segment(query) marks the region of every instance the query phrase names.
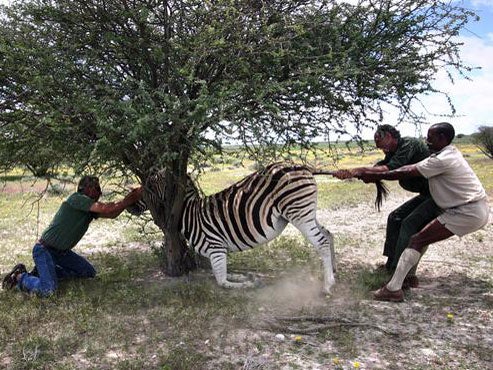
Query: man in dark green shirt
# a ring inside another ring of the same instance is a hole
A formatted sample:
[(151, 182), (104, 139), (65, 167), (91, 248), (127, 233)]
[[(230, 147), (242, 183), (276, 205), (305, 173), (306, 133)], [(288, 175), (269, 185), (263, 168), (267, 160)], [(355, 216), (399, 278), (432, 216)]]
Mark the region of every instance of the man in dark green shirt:
[[(419, 194), (403, 204), (389, 214), (387, 223), (385, 244), (383, 254), (389, 258), (381, 268), (389, 272), (395, 270), (400, 256), (408, 244), (410, 237), (417, 232), (428, 222), (437, 216), (440, 210), (431, 197), (428, 188), (428, 181), (424, 178), (410, 178), (399, 181), (400, 186), (408, 191)], [(424, 141), (414, 138), (402, 137), (397, 129), (390, 125), (382, 125), (377, 127), (374, 137), (376, 146), (385, 153), (385, 157), (374, 166), (370, 167), (361, 167), (348, 170), (341, 170), (336, 172), (335, 176), (341, 179), (356, 177), (364, 173), (378, 173), (396, 169), (403, 166), (416, 163), (429, 156), (429, 150)], [(406, 282), (411, 286), (417, 286), (418, 283), (413, 271)]]
[(140, 199), (142, 192), (142, 187), (132, 190), (122, 201), (105, 203), (99, 201), (101, 190), (98, 177), (86, 176), (79, 181), (77, 192), (69, 196), (62, 204), (50, 224), (42, 234), (41, 238), (35, 245), (33, 249), (33, 256), (36, 274), (27, 273), (24, 265), (19, 264), (4, 278), (3, 287), (10, 289), (17, 286), (23, 291), (32, 292), (44, 296), (51, 295), (56, 291), (59, 279), (68, 278), (90, 278), (96, 276), (96, 270), (86, 259), (71, 250), (85, 234), (92, 220), (100, 217), (105, 218), (115, 218), (126, 208)]

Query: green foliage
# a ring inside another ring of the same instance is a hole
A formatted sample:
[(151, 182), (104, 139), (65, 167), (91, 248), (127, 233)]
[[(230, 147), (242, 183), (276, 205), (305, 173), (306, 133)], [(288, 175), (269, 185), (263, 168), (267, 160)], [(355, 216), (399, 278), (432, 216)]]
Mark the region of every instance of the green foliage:
[(153, 167), (172, 168), (172, 161), (203, 163), (210, 155), (209, 148), (220, 150), (224, 142), (244, 143), (262, 162), (279, 155), (279, 147), (295, 144), (309, 147), (313, 138), (346, 133), (378, 122), (386, 104), (398, 105), (404, 116), (413, 116), (408, 104), (424, 92), (434, 92), (431, 82), (437, 69), (450, 67), (467, 72), (458, 55), (459, 44), (451, 38), (475, 16), (468, 11), (441, 1), (432, 3), (413, 0), (352, 5), (333, 1), (196, 1), (188, 0), (165, 3), (148, 0), (132, 2), (89, 0), (19, 2), (1, 10), (0, 48), (3, 56), (0, 69), (1, 125), (3, 165), (25, 164), (28, 159), (41, 157), (48, 168), (68, 162), (80, 171), (89, 164), (127, 171), (144, 178)]

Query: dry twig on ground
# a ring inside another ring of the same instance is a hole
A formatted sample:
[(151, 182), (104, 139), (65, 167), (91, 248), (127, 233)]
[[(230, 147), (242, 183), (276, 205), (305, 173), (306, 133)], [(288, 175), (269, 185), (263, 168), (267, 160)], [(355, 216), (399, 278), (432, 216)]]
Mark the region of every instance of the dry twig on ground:
[(386, 329), (374, 324), (352, 321), (346, 318), (325, 316), (299, 316), (293, 317), (281, 316), (283, 317), (265, 318), (262, 322), (271, 329), (287, 332), (293, 334), (302, 334), (313, 335), (330, 328), (341, 327), (367, 327), (376, 329), (388, 335), (399, 336), (400, 334)]

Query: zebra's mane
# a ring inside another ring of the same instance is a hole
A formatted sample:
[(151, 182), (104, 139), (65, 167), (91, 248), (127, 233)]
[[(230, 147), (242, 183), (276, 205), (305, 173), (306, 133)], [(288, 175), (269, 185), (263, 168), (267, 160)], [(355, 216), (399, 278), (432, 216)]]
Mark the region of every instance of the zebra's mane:
[(198, 197), (202, 199), (224, 198), (225, 196), (233, 191), (235, 191), (239, 188), (244, 187), (244, 191), (248, 192), (251, 186), (245, 187), (245, 183), (249, 182), (251, 178), (257, 175), (258, 171), (252, 173), (248, 175), (242, 179), (219, 191), (210, 195), (206, 195), (193, 179), (190, 175), (187, 175), (187, 194), (193, 193)]

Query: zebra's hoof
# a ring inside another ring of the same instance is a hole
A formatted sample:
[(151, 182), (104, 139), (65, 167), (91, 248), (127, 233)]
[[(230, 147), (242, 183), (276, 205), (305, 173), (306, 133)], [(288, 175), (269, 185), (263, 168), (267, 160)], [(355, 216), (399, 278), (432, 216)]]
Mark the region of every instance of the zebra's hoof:
[(264, 288), (266, 285), (262, 280), (258, 279), (254, 279), (253, 283), (255, 288)]
[(332, 287), (330, 288), (323, 288), (320, 294), (322, 294), (320, 295), (327, 298), (331, 298), (333, 294), (333, 290)]
[(333, 296), (331, 292), (320, 292), (320, 298), (325, 299), (329, 299), (333, 297), (331, 296)]

